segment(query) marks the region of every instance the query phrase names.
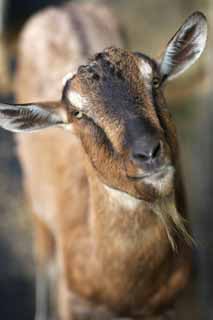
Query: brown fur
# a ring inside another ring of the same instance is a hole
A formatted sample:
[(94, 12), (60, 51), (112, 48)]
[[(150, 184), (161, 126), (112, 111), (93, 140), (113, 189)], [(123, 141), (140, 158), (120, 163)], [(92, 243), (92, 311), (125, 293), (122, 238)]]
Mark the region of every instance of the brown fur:
[[(80, 69), (75, 77), (66, 84), (63, 100), (69, 110), (70, 119), (73, 123), (75, 134), (57, 129), (49, 129), (43, 133), (18, 136), (18, 150), (24, 174), (25, 188), (29, 196), (34, 211), (48, 228), (50, 237), (56, 241), (54, 245), (59, 271), (58, 279), (59, 313), (63, 320), (88, 317), (99, 319), (120, 317), (143, 318), (161, 314), (174, 303), (177, 296), (185, 286), (188, 280), (190, 269), (190, 248), (182, 238), (182, 234), (175, 230), (175, 223), (171, 219), (165, 223), (178, 250), (174, 251), (168, 238), (168, 232), (157, 211), (164, 217), (163, 208), (175, 207), (180, 216), (186, 218), (184, 194), (179, 166), (178, 146), (175, 127), (165, 103), (161, 89), (156, 92), (154, 102), (151, 93), (147, 94), (145, 79), (141, 79), (138, 65), (141, 59), (150, 64), (157, 76), (158, 70), (155, 61), (120, 49), (110, 48), (100, 55), (95, 57), (89, 65)], [(62, 89), (60, 78), (86, 58), (80, 52), (67, 46), (75, 42), (70, 34), (69, 13), (65, 10), (50, 9), (34, 18), (26, 27), (21, 38), (19, 65), (16, 83), (18, 101), (23, 103), (34, 100), (58, 100)], [(128, 178), (136, 175), (136, 168), (129, 159), (131, 141), (135, 139), (134, 130), (127, 128), (131, 120), (136, 118), (146, 119), (150, 127), (163, 143), (162, 163), (167, 161), (173, 165), (176, 170), (174, 179), (162, 190)], [(73, 89), (88, 97), (90, 106), (88, 117), (78, 120), (73, 118), (73, 106), (68, 104), (67, 95)], [(112, 196), (104, 186), (119, 190), (138, 203), (131, 210)], [(104, 7), (103, 20), (98, 22), (107, 28), (111, 28), (116, 44), (120, 44), (116, 23)], [(101, 32), (96, 41), (107, 46), (109, 41), (104, 38), (105, 34)], [(111, 86), (118, 88), (114, 96), (110, 96)], [(98, 70), (89, 72), (95, 62)], [(40, 245), (42, 257), (46, 244)], [(112, 19), (112, 24), (105, 18), (105, 13)], [(39, 29), (38, 25), (46, 26), (43, 32)], [(56, 41), (55, 28), (60, 36)], [(104, 129), (105, 135), (99, 131), (99, 127)], [(160, 201), (165, 201), (162, 207)]]

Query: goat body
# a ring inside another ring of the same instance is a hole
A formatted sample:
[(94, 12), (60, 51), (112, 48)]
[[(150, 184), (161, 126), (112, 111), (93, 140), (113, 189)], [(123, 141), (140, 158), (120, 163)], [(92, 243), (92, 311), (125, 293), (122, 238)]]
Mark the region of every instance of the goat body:
[[(183, 222), (186, 217), (184, 195), (179, 164), (178, 146), (175, 128), (169, 113), (162, 107), (156, 114), (150, 94), (148, 81), (152, 75), (166, 72), (161, 81), (168, 77), (180, 72), (182, 59), (177, 69), (174, 64), (166, 65), (175, 53), (171, 50), (172, 54), (167, 51), (160, 70), (158, 64), (144, 55), (130, 53), (113, 47), (96, 56), (88, 65), (80, 68), (75, 76), (68, 75), (63, 90), (61, 116), (66, 114), (64, 125), (68, 130), (72, 121), (73, 132), (55, 128), (31, 134), (19, 134), (17, 138), (19, 155), (24, 175), (25, 189), (31, 204), (35, 219), (35, 242), (40, 273), (54, 265), (57, 273), (57, 296), (60, 319), (82, 318), (86, 317), (105, 319), (119, 317), (144, 318), (161, 314), (173, 305), (177, 296), (186, 285), (189, 277), (191, 261), (191, 250), (186, 240), (187, 232)], [(78, 65), (84, 63), (88, 53), (92, 54), (109, 45), (122, 46), (117, 24), (109, 11), (104, 7), (72, 4), (62, 9), (49, 9), (34, 17), (27, 25), (21, 37), (18, 70), (16, 81), (17, 95), (18, 102), (38, 101), (59, 100), (62, 90), (61, 78), (69, 72), (73, 73)], [(188, 42), (199, 31), (205, 33), (204, 18), (201, 13), (195, 13), (186, 22), (179, 33), (169, 45), (173, 46), (178, 36), (187, 38)], [(138, 147), (133, 144), (137, 139), (137, 133), (144, 138), (139, 142), (143, 148), (143, 154), (138, 153)], [(68, 102), (74, 104), (79, 104), (79, 109), (74, 112), (63, 108)], [(156, 105), (164, 105), (162, 93), (155, 93), (154, 98)], [(138, 116), (138, 107), (141, 103), (140, 96), (142, 96), (146, 114)], [(165, 161), (169, 164), (162, 173), (155, 170)], [(151, 167), (156, 174), (155, 178), (146, 175), (146, 171)], [(152, 160), (145, 151), (153, 143)], [(38, 118), (35, 110), (30, 125), (39, 118), (42, 122), (42, 113)], [(133, 158), (128, 158), (132, 145), (134, 145)], [(139, 179), (135, 172), (142, 172), (145, 179)], [(89, 100), (90, 109), (84, 108)], [(82, 116), (81, 111), (88, 115), (79, 120)], [(136, 166), (140, 166), (140, 171), (135, 171)], [(193, 28), (188, 31), (190, 23)], [(179, 57), (177, 52), (176, 62)], [(6, 114), (6, 109), (1, 111)], [(74, 113), (76, 118), (72, 120)]]

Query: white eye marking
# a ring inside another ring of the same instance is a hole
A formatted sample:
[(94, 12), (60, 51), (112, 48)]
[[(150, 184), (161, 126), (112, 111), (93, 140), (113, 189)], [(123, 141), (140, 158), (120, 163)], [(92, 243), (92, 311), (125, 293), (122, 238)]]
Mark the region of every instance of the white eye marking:
[(76, 72), (70, 72), (64, 76), (62, 80), (62, 83), (64, 87), (66, 83), (66, 82), (72, 78), (75, 73)]
[(149, 79), (152, 77), (152, 69), (151, 65), (147, 62), (143, 60), (142, 59), (139, 63), (139, 68), (141, 73), (144, 78), (148, 80)]
[(74, 106), (78, 108), (78, 110), (83, 110), (87, 107), (88, 103), (88, 102), (87, 98), (82, 96), (78, 93), (74, 91), (70, 91), (70, 93), (69, 91), (67, 97), (70, 103)]

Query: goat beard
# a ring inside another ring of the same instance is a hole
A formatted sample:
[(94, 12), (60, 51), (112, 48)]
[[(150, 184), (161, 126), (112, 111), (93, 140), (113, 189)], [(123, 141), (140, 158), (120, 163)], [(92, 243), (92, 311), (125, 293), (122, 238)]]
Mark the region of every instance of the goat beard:
[(174, 251), (178, 251), (178, 248), (176, 243), (176, 239), (181, 237), (185, 240), (187, 244), (191, 246), (193, 243), (194, 245), (194, 240), (190, 234), (189, 235), (189, 231), (187, 227), (187, 220), (183, 218), (181, 214), (178, 211), (176, 207), (175, 196), (174, 194), (170, 194), (169, 196), (156, 200), (152, 206), (153, 211), (154, 211), (161, 221), (162, 224), (164, 225), (167, 236), (173, 250)]

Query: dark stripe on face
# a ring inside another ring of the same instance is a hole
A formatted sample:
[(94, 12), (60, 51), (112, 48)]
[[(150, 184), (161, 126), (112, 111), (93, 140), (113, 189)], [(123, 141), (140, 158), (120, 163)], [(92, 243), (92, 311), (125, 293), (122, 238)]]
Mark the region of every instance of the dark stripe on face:
[(171, 116), (170, 112), (166, 105), (160, 105), (159, 101), (157, 101), (157, 96), (153, 91), (153, 101), (155, 108), (157, 116), (159, 120), (160, 125), (163, 131), (163, 134), (168, 145), (169, 145), (171, 152), (175, 147), (176, 149), (176, 145), (175, 145), (177, 141), (176, 138), (176, 132), (174, 132), (174, 123)]

